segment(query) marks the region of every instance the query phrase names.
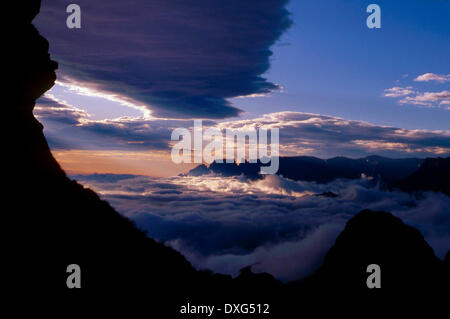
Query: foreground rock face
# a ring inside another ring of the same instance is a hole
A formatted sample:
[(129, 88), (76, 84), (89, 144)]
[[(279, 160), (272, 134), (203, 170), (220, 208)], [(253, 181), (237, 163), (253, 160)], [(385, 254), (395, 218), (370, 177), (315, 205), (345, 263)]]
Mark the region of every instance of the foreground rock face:
[[(449, 286), (450, 267), (435, 256), (433, 250), (426, 242), (418, 230), (405, 224), (398, 218), (389, 213), (364, 210), (349, 220), (333, 246), (326, 255), (322, 266), (311, 276), (303, 280), (286, 284), (290, 289), (307, 298), (313, 298), (315, 306), (317, 300), (325, 300), (328, 306), (337, 306), (342, 303), (348, 306), (343, 312), (353, 314), (369, 309), (386, 313), (386, 309), (400, 311), (404, 314), (411, 313), (423, 308), (434, 307), (438, 308), (443, 306), (450, 293)], [(366, 282), (372, 271), (368, 272), (368, 265), (377, 264), (381, 270), (381, 289), (369, 289)], [(327, 309), (325, 313), (331, 310)]]
[(152, 286), (160, 288), (158, 293), (162, 296), (187, 287), (200, 276), (180, 254), (152, 240), (98, 197), (95, 193), (70, 180), (53, 157), (43, 134), (43, 127), (34, 117), (32, 112), (37, 98), (54, 85), (57, 63), (51, 60), (48, 53), (49, 45), (30, 22), (39, 11), (40, 1), (29, 1), (12, 6), (9, 11), (11, 15), (10, 32), (5, 40), (8, 56), (6, 68), (8, 81), (4, 106), (7, 113), (6, 129), (10, 154), (7, 159), (6, 183), (8, 190), (6, 198), (13, 231), (8, 260), (11, 272), (18, 274), (13, 278), (15, 286), (21, 289), (39, 289), (46, 288), (50, 291), (67, 291), (65, 280), (67, 264), (78, 263), (84, 270), (84, 288), (108, 291), (112, 288), (118, 291), (127, 287), (147, 289)]
[[(271, 303), (274, 318), (286, 318), (291, 312), (298, 313), (316, 312), (337, 314), (337, 309), (321, 306), (338, 301), (359, 300), (352, 306), (357, 308), (377, 300), (379, 307), (385, 306), (381, 297), (395, 291), (399, 300), (412, 293), (421, 296), (446, 296), (444, 263), (437, 259), (418, 231), (404, 224), (390, 214), (365, 211), (353, 218), (326, 257), (323, 267), (309, 279), (284, 286), (267, 274), (253, 274), (247, 268), (236, 278), (196, 271), (179, 253), (149, 238), (92, 191), (69, 179), (52, 156), (42, 131), (42, 126), (32, 115), (35, 100), (54, 84), (56, 63), (48, 56), (48, 43), (30, 23), (38, 12), (40, 1), (19, 2), (9, 10), (10, 25), (3, 40), (8, 55), (5, 66), (7, 83), (4, 92), (6, 99), (3, 106), (7, 114), (4, 125), (6, 129), (7, 150), (4, 185), (8, 188), (4, 203), (4, 233), (8, 234), (2, 259), (6, 269), (6, 280), (11, 286), (11, 296), (16, 296), (23, 301), (25, 295), (33, 294), (26, 304), (35, 301), (53, 308), (55, 303), (71, 304), (71, 309), (88, 304), (107, 313), (113, 313), (120, 308), (126, 308), (131, 313), (142, 307), (151, 317), (178, 318), (178, 307), (188, 301), (200, 304), (241, 303)], [(379, 263), (383, 270), (382, 289), (375, 294), (365, 288), (367, 263)], [(82, 268), (82, 288), (69, 290), (66, 286), (66, 267), (74, 262)]]
[[(376, 264), (381, 267), (383, 276), (383, 288), (392, 291), (412, 290), (416, 291), (420, 286), (425, 292), (432, 288), (435, 283), (440, 281), (443, 269), (442, 263), (434, 254), (433, 250), (426, 242), (418, 230), (405, 224), (398, 218), (389, 213), (364, 210), (348, 221), (345, 229), (338, 237), (335, 244), (326, 255), (323, 266), (318, 272), (322, 281), (333, 281), (339, 286), (350, 285), (362, 293), (368, 291), (366, 282), (359, 279), (367, 276), (367, 265)], [(422, 277), (417, 274), (428, 274)]]

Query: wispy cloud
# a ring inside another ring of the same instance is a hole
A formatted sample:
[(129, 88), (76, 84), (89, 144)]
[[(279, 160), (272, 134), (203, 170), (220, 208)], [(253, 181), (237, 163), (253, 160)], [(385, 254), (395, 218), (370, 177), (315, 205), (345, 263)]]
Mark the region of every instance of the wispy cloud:
[(34, 113), (37, 118), (46, 122), (57, 123), (60, 127), (66, 125), (79, 125), (88, 121), (90, 116), (88, 112), (87, 112), (81, 108), (72, 105), (65, 101), (58, 98), (51, 94), (47, 93), (38, 100), (36, 105), (34, 109)]
[(251, 128), (280, 128), (280, 153), (284, 155), (312, 155), (324, 158), (341, 155), (353, 157), (358, 157), (373, 154), (392, 156), (428, 156), (450, 154), (450, 131), (407, 130), (390, 126), (382, 126), (360, 121), (352, 121), (324, 115), (296, 112), (279, 112), (265, 115), (254, 119), (231, 121), (221, 123), (217, 126), (222, 129), (227, 127), (239, 130), (247, 130)]
[[(402, 87), (396, 86), (388, 89), (385, 89), (382, 96), (392, 98), (400, 98), (397, 103), (404, 105), (413, 105), (427, 107), (443, 108), (444, 109), (450, 110), (450, 107), (446, 106), (450, 104), (450, 91), (445, 90), (434, 92), (424, 92), (411, 86)], [(443, 83), (450, 82), (450, 75), (429, 73), (421, 74), (413, 80), (416, 82), (434, 82)]]
[(384, 97), (401, 97), (413, 94), (415, 92), (411, 86), (407, 86), (409, 87), (393, 87), (385, 90), (383, 94)]
[[(310, 155), (325, 158), (340, 156), (359, 157), (374, 154), (396, 157), (401, 156), (430, 156), (450, 154), (450, 131), (408, 130), (396, 127), (375, 125), (366, 122), (345, 120), (341, 118), (317, 114), (297, 112), (278, 112), (264, 115), (258, 118), (219, 122), (203, 121), (204, 129), (213, 126), (224, 132), (225, 129), (245, 131), (261, 128), (269, 129), (274, 128), (279, 128), (280, 136), (280, 154), (285, 156), (298, 155)], [(134, 151), (159, 150), (169, 152), (171, 144), (170, 137), (173, 129), (180, 127), (191, 129), (193, 125), (193, 120), (163, 120), (126, 117), (99, 121), (90, 120), (88, 114), (79, 111), (71, 107), (67, 107), (60, 109), (37, 108), (36, 113), (40, 120), (44, 122), (47, 136), (53, 149), (112, 150)]]
[(444, 107), (450, 103), (450, 91), (445, 90), (438, 92), (428, 92), (420, 93), (416, 95), (412, 96), (407, 96), (399, 101), (399, 103), (404, 104), (410, 104), (426, 106), (431, 107), (435, 107), (439, 106)]
[[(140, 111), (144, 119), (152, 119), (151, 111), (143, 104), (127, 96), (112, 92), (107, 92), (101, 89), (101, 86), (95, 83), (87, 83), (85, 82), (81, 83), (75, 80), (68, 77), (63, 76), (61, 80), (56, 81), (56, 84), (67, 89), (72, 92), (81, 95), (91, 97), (101, 98), (107, 100), (118, 103), (121, 105), (133, 108)], [(52, 99), (55, 99), (54, 95)]]
[(450, 74), (444, 75), (446, 74), (438, 74), (430, 73), (427, 73), (420, 75), (413, 80), (416, 82), (428, 82), (433, 81), (442, 83), (449, 82), (450, 82)]

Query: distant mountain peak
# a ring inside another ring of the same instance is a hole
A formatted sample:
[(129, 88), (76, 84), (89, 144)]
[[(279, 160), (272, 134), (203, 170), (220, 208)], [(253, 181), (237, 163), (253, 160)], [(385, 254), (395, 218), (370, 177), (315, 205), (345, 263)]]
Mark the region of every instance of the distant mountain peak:
[[(387, 183), (397, 181), (407, 177), (417, 170), (423, 160), (414, 158), (406, 159), (392, 159), (379, 156), (374, 155), (358, 159), (352, 159), (344, 157), (336, 157), (324, 160), (319, 158), (309, 156), (287, 157), (280, 157), (280, 166), (278, 174), (288, 179), (306, 181), (311, 181), (321, 183), (327, 183), (339, 178), (358, 179), (363, 175), (378, 178)], [(203, 164), (198, 166), (186, 174), (190, 176), (197, 176), (206, 175), (212, 173), (224, 176), (236, 176), (243, 175), (251, 179), (258, 179), (263, 177), (259, 173), (262, 164), (259, 160), (257, 163), (244, 162), (238, 165), (237, 163), (220, 163), (214, 162), (208, 166)]]
[(445, 158), (439, 157), (437, 158), (429, 158), (425, 159), (418, 169), (409, 176), (397, 182), (392, 184), (392, 188), (398, 188), (408, 192), (429, 191), (441, 192), (450, 196), (450, 157)]

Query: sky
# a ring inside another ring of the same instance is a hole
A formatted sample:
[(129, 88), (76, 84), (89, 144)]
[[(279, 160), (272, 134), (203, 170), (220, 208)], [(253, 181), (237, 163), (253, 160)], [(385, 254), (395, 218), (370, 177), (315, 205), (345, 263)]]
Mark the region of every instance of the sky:
[[(81, 8), (81, 29), (66, 28), (66, 8), (72, 1), (43, 1), (41, 13), (33, 22), (50, 43), (50, 54), (59, 64), (57, 84), (36, 104), (35, 114), (45, 127), (44, 131), (55, 156), (67, 171), (73, 173), (126, 173), (156, 176), (168, 176), (187, 171), (193, 164), (176, 165), (170, 160), (171, 132), (176, 127), (191, 127), (194, 119), (203, 119), (205, 126), (230, 127), (279, 127), (281, 155), (307, 155), (325, 158), (336, 156), (360, 157), (375, 154), (393, 157), (449, 156), (450, 149), (450, 0), (351, 1), (323, 0), (312, 1), (238, 0), (183, 1), (179, 0), (77, 1)], [(374, 2), (381, 7), (381, 29), (368, 29), (366, 6)]]

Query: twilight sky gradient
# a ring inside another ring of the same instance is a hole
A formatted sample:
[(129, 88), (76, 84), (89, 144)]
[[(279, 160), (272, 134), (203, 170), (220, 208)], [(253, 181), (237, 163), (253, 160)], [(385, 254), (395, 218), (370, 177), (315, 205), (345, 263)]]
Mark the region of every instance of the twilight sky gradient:
[[(236, 127), (252, 126), (256, 127), (273, 126), (280, 128), (281, 155), (345, 156), (356, 157), (374, 154), (397, 157), (450, 155), (450, 1), (441, 0), (353, 1), (321, 0), (314, 1), (236, 0), (189, 1), (189, 6), (182, 0), (77, 1), (82, 10), (82, 29), (67, 29), (65, 9), (71, 0), (44, 1), (35, 25), (50, 42), (50, 53), (60, 64), (57, 85), (38, 102), (35, 113), (45, 126), (45, 132), (54, 153), (67, 171), (75, 173), (108, 172), (166, 176), (188, 170), (190, 165), (176, 166), (171, 163), (169, 155), (171, 129), (178, 127), (191, 127), (194, 118), (209, 119), (203, 124)], [(375, 1), (382, 9), (382, 29), (371, 30), (366, 27), (366, 6)]]

